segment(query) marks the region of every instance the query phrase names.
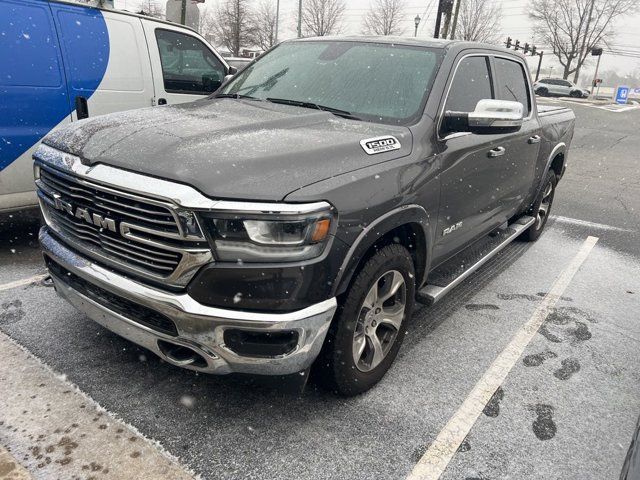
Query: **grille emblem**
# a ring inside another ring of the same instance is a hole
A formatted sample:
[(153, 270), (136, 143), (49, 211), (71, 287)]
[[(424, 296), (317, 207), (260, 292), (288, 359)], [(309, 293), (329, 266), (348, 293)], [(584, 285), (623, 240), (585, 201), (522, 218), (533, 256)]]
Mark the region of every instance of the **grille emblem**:
[(88, 223), (107, 230), (117, 233), (116, 221), (110, 218), (89, 211), (89, 209), (81, 207), (74, 207), (74, 205), (62, 199), (60, 194), (56, 193), (53, 193), (55, 208), (65, 212), (70, 215), (83, 220)]

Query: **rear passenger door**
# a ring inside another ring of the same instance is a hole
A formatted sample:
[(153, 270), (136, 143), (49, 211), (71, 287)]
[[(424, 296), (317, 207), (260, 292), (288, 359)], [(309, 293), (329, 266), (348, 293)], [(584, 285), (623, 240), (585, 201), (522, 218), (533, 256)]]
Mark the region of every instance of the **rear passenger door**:
[(148, 52), (140, 19), (130, 15), (61, 3), (50, 3), (61, 42), (69, 90), (69, 100), (74, 120), (120, 111), (152, 106), (153, 94), (153, 83)]
[(493, 61), (495, 76), (496, 99), (520, 102), (524, 108), (524, 120), (520, 129), (513, 133), (502, 134), (500, 144), (505, 150), (505, 154), (494, 159), (500, 170), (500, 191), (496, 193), (500, 201), (501, 219), (506, 221), (520, 210), (533, 185), (538, 154), (541, 139), (539, 123), (534, 111), (532, 96), (529, 80), (524, 63), (515, 57), (506, 57), (494, 56)]
[(171, 104), (187, 102), (202, 98), (212, 93), (219, 88), (228, 72), (227, 66), (210, 45), (194, 34), (184, 29), (147, 20), (143, 21), (155, 80), (155, 97), (158, 104)]

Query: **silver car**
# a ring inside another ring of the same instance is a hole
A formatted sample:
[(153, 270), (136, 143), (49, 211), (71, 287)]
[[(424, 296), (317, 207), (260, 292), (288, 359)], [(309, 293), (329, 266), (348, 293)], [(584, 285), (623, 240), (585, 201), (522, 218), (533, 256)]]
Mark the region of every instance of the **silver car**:
[(544, 96), (568, 96), (578, 98), (585, 98), (589, 96), (590, 92), (577, 86), (573, 83), (567, 80), (556, 78), (545, 78), (547, 79), (542, 79), (534, 83), (534, 90), (537, 95)]

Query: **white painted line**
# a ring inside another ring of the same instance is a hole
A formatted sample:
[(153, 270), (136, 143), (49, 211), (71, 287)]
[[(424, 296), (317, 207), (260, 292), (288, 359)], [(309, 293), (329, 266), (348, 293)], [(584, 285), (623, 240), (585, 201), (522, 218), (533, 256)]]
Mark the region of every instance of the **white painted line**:
[(40, 274), (31, 277), (0, 285), (0, 291), (7, 290), (24, 286), (38, 282), (42, 280), (48, 276), (48, 274)]
[[(39, 479), (63, 479), (96, 477), (105, 480), (194, 480), (194, 475), (184, 467), (158, 444), (146, 438), (137, 430), (108, 412), (61, 375), (57, 374), (22, 347), (0, 331), (0, 383), (3, 392), (0, 396), (0, 438), (15, 459), (19, 459), (22, 467)], [(175, 408), (181, 408), (176, 402)]]
[(626, 229), (609, 225), (577, 219), (567, 217), (559, 216), (552, 215), (550, 218), (560, 223), (569, 224), (578, 226), (582, 226), (596, 229), (612, 231), (631, 232), (635, 231), (631, 229)]
[(409, 475), (407, 480), (438, 480), (442, 474), (496, 390), (502, 383), (559, 299), (599, 239), (590, 235), (585, 241), (576, 255), (558, 278), (531, 317), (515, 335), (506, 347), (495, 360), (439, 434)]

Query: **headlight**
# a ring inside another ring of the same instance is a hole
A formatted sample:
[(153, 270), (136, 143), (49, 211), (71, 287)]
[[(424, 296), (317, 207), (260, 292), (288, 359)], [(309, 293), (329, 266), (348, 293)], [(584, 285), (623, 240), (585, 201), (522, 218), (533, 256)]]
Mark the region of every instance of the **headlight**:
[(293, 262), (306, 260), (321, 256), (332, 234), (335, 220), (335, 212), (329, 207), (312, 213), (298, 214), (277, 212), (269, 214), (213, 212), (202, 213), (203, 224), (209, 235), (215, 255), (218, 261), (247, 262)]

